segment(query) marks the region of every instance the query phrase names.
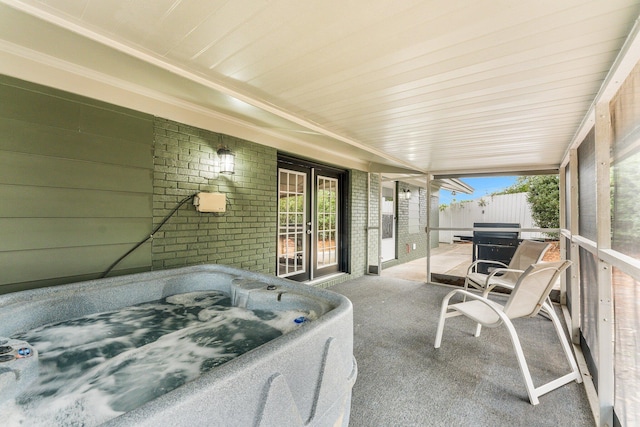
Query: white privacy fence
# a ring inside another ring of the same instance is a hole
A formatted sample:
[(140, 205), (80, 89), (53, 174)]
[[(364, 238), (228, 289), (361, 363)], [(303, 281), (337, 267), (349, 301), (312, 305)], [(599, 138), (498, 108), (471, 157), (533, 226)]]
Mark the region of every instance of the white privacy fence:
[[(444, 209), (439, 211), (439, 223), (438, 228), (472, 228), (474, 223), (519, 223), (521, 228), (529, 229), (537, 227), (532, 219), (530, 207), (526, 199), (527, 193), (510, 194), (493, 196), (485, 196), (476, 200), (453, 203)], [(440, 230), (439, 235), (439, 242), (450, 243), (458, 239), (454, 237), (461, 235), (472, 236), (472, 231), (448, 231)], [(537, 232), (521, 232), (520, 237), (524, 239), (539, 238), (544, 238), (544, 234)]]

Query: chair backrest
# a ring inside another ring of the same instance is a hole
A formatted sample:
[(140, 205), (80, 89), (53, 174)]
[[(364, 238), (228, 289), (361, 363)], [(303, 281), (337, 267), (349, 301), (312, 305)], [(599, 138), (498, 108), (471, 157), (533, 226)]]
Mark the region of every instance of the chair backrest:
[(518, 279), (508, 301), (504, 307), (505, 314), (511, 319), (522, 317), (529, 317), (537, 315), (542, 305), (551, 291), (558, 277), (572, 262), (564, 259), (563, 261), (531, 264)]
[(529, 240), (523, 240), (517, 248), (509, 264), (509, 268), (524, 270), (532, 264), (539, 263), (548, 249), (550, 248), (551, 244), (546, 242), (541, 242)]
[[(544, 255), (551, 245), (550, 243), (527, 240), (523, 240), (517, 248), (508, 266), (509, 269), (525, 270), (532, 264), (540, 263)], [(508, 272), (503, 275), (502, 279), (514, 283), (515, 283), (521, 274), (513, 272)]]

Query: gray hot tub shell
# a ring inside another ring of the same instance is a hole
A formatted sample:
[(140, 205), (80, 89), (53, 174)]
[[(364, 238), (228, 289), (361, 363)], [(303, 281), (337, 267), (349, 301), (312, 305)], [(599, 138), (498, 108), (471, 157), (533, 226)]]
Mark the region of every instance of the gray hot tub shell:
[[(305, 323), (298, 329), (277, 338), (226, 363), (190, 382), (138, 408), (106, 422), (105, 426), (209, 425), (216, 426), (347, 426), (349, 421), (351, 391), (357, 375), (356, 361), (353, 357), (353, 333), (352, 306), (349, 300), (336, 293), (269, 276), (218, 265), (197, 266), (96, 280), (61, 286), (0, 295), (0, 339), (50, 323), (71, 319), (94, 313), (109, 311), (186, 292), (218, 290), (228, 293), (236, 305), (252, 309), (257, 308), (276, 310), (298, 309), (315, 311), (320, 318)], [(11, 398), (10, 394), (21, 390), (20, 380), (30, 381), (28, 362), (34, 365), (34, 357), (0, 363), (0, 399)]]

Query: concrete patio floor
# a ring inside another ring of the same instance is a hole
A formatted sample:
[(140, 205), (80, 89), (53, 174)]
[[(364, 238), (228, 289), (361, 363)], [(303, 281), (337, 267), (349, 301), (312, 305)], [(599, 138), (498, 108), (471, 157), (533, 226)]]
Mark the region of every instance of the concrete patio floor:
[[(442, 275), (464, 277), (468, 267), (472, 260), (472, 251), (473, 245), (469, 242), (463, 242), (451, 244), (440, 243), (438, 248), (431, 249), (431, 272)], [(426, 282), (426, 257), (418, 259), (382, 270), (381, 276), (392, 277), (409, 280)]]
[[(365, 276), (333, 286), (331, 290), (341, 293), (352, 301), (354, 309), (354, 355), (358, 364), (358, 375), (353, 392), (349, 427), (498, 426), (521, 427), (554, 427), (558, 426), (591, 427), (595, 422), (584, 385), (572, 382), (541, 397), (539, 405), (531, 405), (505, 328), (484, 328), (481, 337), (473, 337), (474, 324), (463, 318), (454, 318), (447, 322), (441, 348), (434, 350), (434, 340), (441, 301), (452, 288), (389, 276)], [(562, 354), (557, 336), (551, 323), (541, 315), (531, 319), (517, 319), (515, 323), (535, 384), (539, 385), (569, 371), (568, 365)], [(495, 295), (496, 300), (504, 301), (505, 296)]]
[[(468, 268), (472, 261), (473, 244), (470, 242), (460, 242), (449, 244), (440, 242), (439, 247), (431, 249), (431, 262), (432, 282), (445, 284), (462, 286)], [(390, 277), (414, 281), (427, 282), (426, 268), (426, 256), (406, 263), (393, 266), (382, 270), (381, 277)], [(553, 289), (551, 296), (552, 300), (558, 302), (559, 300), (560, 280), (558, 280)]]

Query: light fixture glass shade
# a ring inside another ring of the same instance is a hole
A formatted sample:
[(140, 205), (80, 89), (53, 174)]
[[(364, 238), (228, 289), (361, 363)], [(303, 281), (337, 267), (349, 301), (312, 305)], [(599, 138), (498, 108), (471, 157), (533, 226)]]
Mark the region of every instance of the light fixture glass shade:
[(225, 148), (221, 148), (216, 151), (219, 158), (219, 164), (220, 170), (219, 172), (223, 174), (234, 174), (235, 170), (235, 157), (233, 153), (229, 149)]
[(407, 200), (411, 199), (411, 192), (408, 188), (405, 193), (405, 197)]

